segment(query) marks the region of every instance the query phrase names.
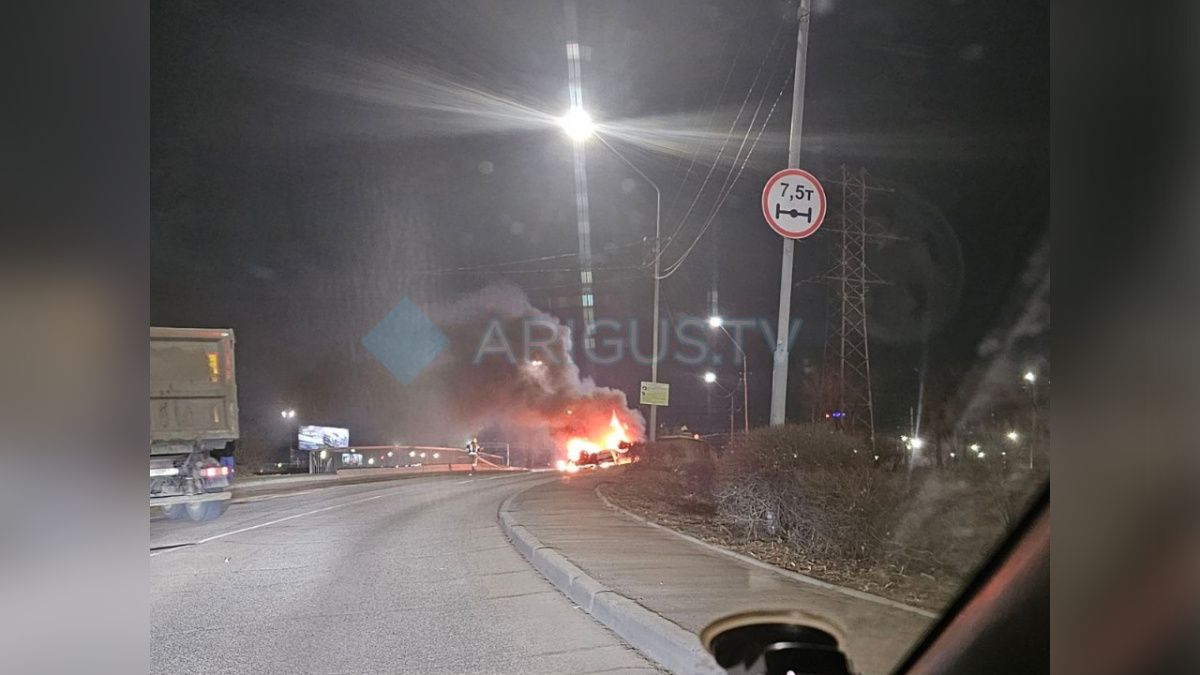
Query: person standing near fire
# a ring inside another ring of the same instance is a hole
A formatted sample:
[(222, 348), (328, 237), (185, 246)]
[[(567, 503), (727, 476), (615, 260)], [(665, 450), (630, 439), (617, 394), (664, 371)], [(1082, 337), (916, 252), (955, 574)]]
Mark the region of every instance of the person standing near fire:
[(466, 452), (471, 459), (471, 465), (470, 474), (473, 475), (476, 473), (476, 469), (478, 462), (480, 446), (476, 437), (472, 437), (468, 442), (465, 447)]

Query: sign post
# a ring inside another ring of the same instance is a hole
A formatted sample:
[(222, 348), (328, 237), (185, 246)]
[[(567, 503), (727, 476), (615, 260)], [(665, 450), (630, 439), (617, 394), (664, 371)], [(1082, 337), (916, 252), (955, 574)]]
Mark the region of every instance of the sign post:
[[(772, 378), (772, 390), (770, 420), (772, 426), (783, 425), (785, 420), (788, 367), (788, 338), (790, 322), (790, 310), (794, 248), (795, 240), (785, 235), (783, 240), (778, 328)], [(806, 62), (809, 25), (811, 14), (811, 0), (800, 0), (797, 12), (798, 23), (791, 121), (789, 136), (788, 167), (798, 168), (803, 124), (803, 112), (806, 77)]]
[(640, 404), (654, 406), (669, 406), (669, 383), (642, 381), (640, 384)]

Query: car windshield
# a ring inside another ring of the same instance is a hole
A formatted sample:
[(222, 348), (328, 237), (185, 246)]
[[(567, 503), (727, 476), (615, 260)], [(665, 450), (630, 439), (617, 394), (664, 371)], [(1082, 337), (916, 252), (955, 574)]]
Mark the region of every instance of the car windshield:
[(1049, 479), (1048, 62), (1047, 9), (1037, 4), (699, 0), (532, 0), (521, 2), (342, 2), (165, 2), (152, 5), (152, 184), (150, 506), (151, 649), (153, 673), (428, 673), (703, 672), (715, 667), (707, 626), (739, 611), (796, 611), (831, 636), (856, 673), (889, 673), (940, 616)]

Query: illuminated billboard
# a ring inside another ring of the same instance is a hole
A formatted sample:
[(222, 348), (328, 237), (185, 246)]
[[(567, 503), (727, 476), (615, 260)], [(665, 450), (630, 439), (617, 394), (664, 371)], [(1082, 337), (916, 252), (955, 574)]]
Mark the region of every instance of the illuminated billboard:
[(303, 450), (318, 450), (324, 448), (345, 448), (349, 446), (349, 430), (345, 428), (310, 425), (300, 426), (298, 437), (298, 449)]

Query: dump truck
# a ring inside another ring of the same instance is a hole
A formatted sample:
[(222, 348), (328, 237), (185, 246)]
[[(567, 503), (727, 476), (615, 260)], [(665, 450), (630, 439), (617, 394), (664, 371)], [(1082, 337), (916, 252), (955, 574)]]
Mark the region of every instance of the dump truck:
[(234, 332), (228, 329), (150, 327), (150, 506), (161, 508), (166, 517), (178, 520), (201, 521), (213, 520), (224, 512), (230, 500), (231, 470), (212, 457), (213, 450), (229, 450), (239, 437), (237, 394), (234, 360)]

